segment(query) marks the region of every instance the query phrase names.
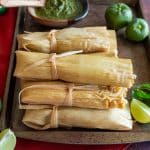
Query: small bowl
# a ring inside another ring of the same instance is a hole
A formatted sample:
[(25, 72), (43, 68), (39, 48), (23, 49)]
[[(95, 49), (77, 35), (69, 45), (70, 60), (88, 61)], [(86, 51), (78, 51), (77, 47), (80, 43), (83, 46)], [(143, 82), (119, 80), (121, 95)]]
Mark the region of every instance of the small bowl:
[(27, 9), (30, 16), (37, 22), (43, 25), (51, 27), (58, 27), (56, 28), (66, 27), (74, 23), (83, 19), (87, 16), (89, 9), (89, 4), (88, 0), (80, 0), (81, 3), (83, 7), (83, 9), (82, 13), (78, 16), (77, 16), (73, 19), (56, 19), (58, 20), (54, 19), (45, 19), (40, 17), (36, 15), (35, 10), (35, 8), (33, 7), (28, 7), (28, 9)]

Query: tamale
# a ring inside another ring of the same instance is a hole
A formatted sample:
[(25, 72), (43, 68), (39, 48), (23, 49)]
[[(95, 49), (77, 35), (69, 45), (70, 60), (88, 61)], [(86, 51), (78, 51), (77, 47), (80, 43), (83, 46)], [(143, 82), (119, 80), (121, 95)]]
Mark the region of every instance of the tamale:
[(22, 121), (26, 126), (39, 130), (45, 130), (50, 128), (65, 127), (72, 127), (91, 128), (115, 130), (131, 130), (133, 122), (129, 111), (129, 107), (128, 106), (122, 109), (116, 108), (105, 110), (103, 110), (82, 108), (72, 107), (55, 107), (52, 109), (39, 109), (41, 110), (28, 109), (26, 110)]
[(18, 38), (18, 45), (19, 49), (24, 49), (30, 51), (49, 53), (55, 52), (56, 53), (60, 53), (68, 51), (76, 50), (80, 50), (82, 49), (84, 53), (93, 52), (107, 52), (108, 55), (116, 55), (117, 51), (116, 42), (115, 31), (111, 30), (109, 31), (105, 29), (107, 28), (101, 27), (87, 27), (83, 28), (68, 28), (60, 30), (56, 30), (51, 32), (35, 32), (26, 34), (22, 34), (18, 35), (17, 40)]
[(19, 96), (20, 101), (23, 105), (26, 104), (31, 105), (29, 104), (38, 105), (45, 105), (66, 106), (72, 106), (88, 108), (106, 109), (113, 108), (122, 108), (125, 106), (126, 102), (125, 98), (127, 92), (127, 88), (119, 87), (102, 86), (92, 85), (75, 85), (71, 83), (59, 82), (44, 82), (22, 81), (21, 87), (22, 89)]
[(82, 54), (60, 57), (61, 55), (39, 53), (20, 51), (16, 51), (17, 60), (14, 75), (19, 78), (30, 80), (34, 79), (34, 80), (38, 79), (45, 80), (57, 80), (59, 79), (64, 81), (76, 83), (91, 84), (103, 85), (112, 86), (126, 87), (130, 87), (134, 84), (135, 75), (133, 74), (133, 70), (132, 63), (130, 59), (123, 59), (119, 58), (102, 56), (98, 55)]

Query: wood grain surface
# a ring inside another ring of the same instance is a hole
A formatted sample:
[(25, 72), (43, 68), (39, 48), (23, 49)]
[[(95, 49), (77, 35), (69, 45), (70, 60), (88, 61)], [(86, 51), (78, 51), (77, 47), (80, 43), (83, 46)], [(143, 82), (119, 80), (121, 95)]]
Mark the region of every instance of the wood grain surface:
[[(140, 6), (139, 4), (141, 12), (141, 13), (144, 19), (145, 18), (148, 22), (150, 28), (150, 0), (140, 0), (139, 2)], [(146, 42), (145, 40), (146, 44), (146, 48), (149, 59), (150, 59), (150, 34), (148, 38)]]
[(108, 5), (113, 3), (122, 2), (132, 6), (135, 6), (137, 4), (138, 0), (93, 0), (97, 3), (106, 5), (107, 4)]

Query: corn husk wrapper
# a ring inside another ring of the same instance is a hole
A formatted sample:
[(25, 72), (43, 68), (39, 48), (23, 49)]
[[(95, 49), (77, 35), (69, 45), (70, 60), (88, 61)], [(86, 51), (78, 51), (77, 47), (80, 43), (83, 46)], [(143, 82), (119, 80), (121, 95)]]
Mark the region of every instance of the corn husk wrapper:
[(65, 127), (76, 127), (89, 128), (93, 128), (115, 130), (131, 130), (132, 128), (132, 121), (128, 106), (123, 109), (115, 108), (107, 110), (89, 109), (73, 107), (55, 107), (51, 109), (42, 109), (38, 110), (30, 109), (25, 111), (25, 114), (22, 121), (26, 126), (39, 130), (45, 130), (50, 128)]
[(38, 80), (36, 79), (47, 80), (53, 80), (62, 79), (60, 80), (76, 83), (90, 84), (103, 85), (113, 86), (126, 87), (130, 87), (132, 86), (134, 82), (135, 76), (133, 73), (132, 63), (130, 59), (123, 59), (111, 57), (102, 56), (98, 55), (83, 54), (60, 57), (55, 59), (55, 67), (54, 65), (54, 61), (52, 64), (52, 60), (51, 58), (55, 55), (51, 54), (37, 53), (21, 51), (17, 51), (16, 54), (17, 58), (16, 67), (14, 75), (19, 78), (31, 80), (31, 79)]
[(23, 105), (25, 104), (32, 105), (30, 104), (37, 105), (45, 105), (66, 106), (72, 106), (88, 108), (106, 109), (113, 108), (122, 108), (125, 106), (126, 102), (125, 98), (127, 92), (127, 88), (117, 87), (102, 86), (92, 85), (76, 85), (71, 83), (57, 82), (43, 82), (23, 81), (22, 84), (22, 89), (20, 93), (20, 100)]
[(80, 50), (82, 49), (84, 53), (95, 52), (102, 52), (107, 54), (108, 55), (113, 56), (117, 56), (117, 47), (116, 36), (115, 31), (111, 30), (107, 30), (106, 27), (86, 27), (84, 28), (68, 28), (60, 30), (54, 30), (50, 32), (36, 32), (25, 34), (21, 34), (17, 36), (18, 41), (19, 49), (24, 49), (28, 51), (33, 51), (37, 52), (50, 53), (54, 52), (56, 53), (60, 53), (68, 51)]

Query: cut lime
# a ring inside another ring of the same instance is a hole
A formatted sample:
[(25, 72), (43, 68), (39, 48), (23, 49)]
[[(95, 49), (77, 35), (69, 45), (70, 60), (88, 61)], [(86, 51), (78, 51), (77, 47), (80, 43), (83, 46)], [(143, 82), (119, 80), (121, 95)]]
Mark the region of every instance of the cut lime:
[(150, 123), (150, 107), (149, 107), (142, 102), (138, 100), (134, 99), (131, 101), (131, 112), (134, 118), (137, 122), (144, 123)]
[(0, 133), (0, 150), (14, 150), (16, 143), (16, 138), (14, 133), (9, 129), (6, 129)]

